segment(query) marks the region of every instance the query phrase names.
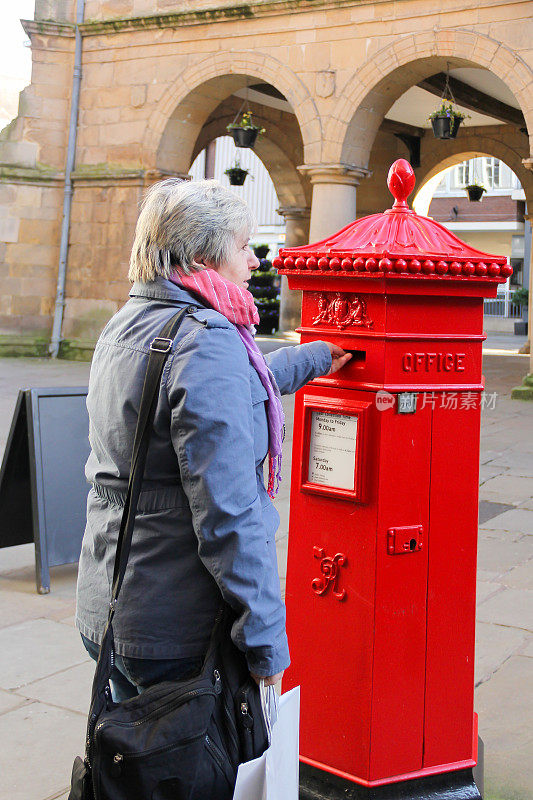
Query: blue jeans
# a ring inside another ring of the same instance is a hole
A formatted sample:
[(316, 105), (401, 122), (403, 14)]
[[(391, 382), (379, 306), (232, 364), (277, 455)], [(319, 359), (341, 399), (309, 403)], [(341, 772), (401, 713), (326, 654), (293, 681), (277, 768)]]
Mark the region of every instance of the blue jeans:
[[(182, 680), (192, 677), (199, 672), (203, 664), (203, 657), (192, 657), (177, 659), (141, 659), (123, 656), (115, 654), (115, 663), (110, 680), (112, 694), (114, 702), (121, 702), (136, 696), (152, 685), (163, 681), (174, 680)], [(81, 634), (82, 641), (91, 658), (96, 661), (99, 654), (99, 646)]]

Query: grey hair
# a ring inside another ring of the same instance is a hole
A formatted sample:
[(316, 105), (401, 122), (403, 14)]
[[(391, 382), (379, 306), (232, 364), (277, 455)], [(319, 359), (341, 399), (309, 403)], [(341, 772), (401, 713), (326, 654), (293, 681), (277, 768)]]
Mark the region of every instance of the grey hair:
[(215, 180), (187, 181), (175, 178), (170, 178), (153, 185), (146, 194), (136, 226), (128, 276), (131, 281), (150, 282), (160, 276), (168, 279), (177, 266), (187, 274), (202, 268), (195, 261), (204, 260), (216, 268), (229, 259), (236, 237), (248, 238), (253, 232), (255, 222), (252, 211), (246, 202)]

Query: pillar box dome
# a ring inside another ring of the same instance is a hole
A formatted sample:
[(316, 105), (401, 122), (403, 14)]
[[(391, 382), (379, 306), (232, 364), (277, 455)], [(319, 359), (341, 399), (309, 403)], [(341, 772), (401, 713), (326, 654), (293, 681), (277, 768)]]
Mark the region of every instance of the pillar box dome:
[[(415, 184), (414, 170), (405, 159), (392, 163), (388, 177), (388, 187), (396, 199), (392, 208), (384, 212), (359, 219), (321, 242), (281, 250), (273, 265), (288, 278), (289, 288), (302, 290), (302, 317), (299, 331), (304, 342), (325, 338), (354, 353), (354, 357), (343, 373), (342, 384), (367, 390), (384, 389), (390, 392), (445, 389), (482, 390), (483, 297), (496, 297), (498, 284), (505, 282), (512, 271), (505, 257), (482, 252), (466, 244), (440, 224), (411, 210), (406, 201)], [(420, 353), (429, 347), (431, 351), (422, 365)], [(333, 375), (328, 382), (333, 383), (338, 379)]]
[(505, 281), (512, 271), (505, 257), (488, 254), (471, 247), (459, 239), (444, 226), (409, 209), (406, 200), (413, 190), (415, 183), (414, 171), (406, 160), (400, 159), (391, 166), (388, 177), (388, 186), (395, 199), (393, 207), (381, 214), (372, 215), (359, 219), (322, 241), (304, 246), (282, 249), (272, 264), (283, 274), (290, 276), (302, 274), (321, 276), (325, 274), (359, 276), (366, 279), (384, 278), (413, 282), (413, 292), (420, 281), (446, 281), (458, 285), (483, 287), (482, 293), (492, 297), (497, 284)]

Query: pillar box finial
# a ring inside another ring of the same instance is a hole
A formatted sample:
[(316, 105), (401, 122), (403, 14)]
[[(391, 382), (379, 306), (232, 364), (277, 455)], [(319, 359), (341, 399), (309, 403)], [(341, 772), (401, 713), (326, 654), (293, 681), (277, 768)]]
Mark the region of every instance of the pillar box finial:
[(389, 189), (395, 200), (393, 208), (403, 207), (407, 208), (406, 200), (413, 190), (416, 182), (414, 171), (412, 167), (408, 161), (404, 159), (398, 159), (390, 167), (387, 179), (387, 184)]

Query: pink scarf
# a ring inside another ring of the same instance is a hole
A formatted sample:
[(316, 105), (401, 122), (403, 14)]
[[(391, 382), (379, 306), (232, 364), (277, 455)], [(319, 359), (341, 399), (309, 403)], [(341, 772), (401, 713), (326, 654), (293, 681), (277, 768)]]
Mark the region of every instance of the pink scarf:
[(214, 269), (205, 269), (188, 275), (176, 270), (170, 280), (174, 283), (199, 294), (213, 309), (217, 310), (236, 326), (237, 331), (247, 351), (250, 362), (255, 369), (268, 395), (267, 408), (267, 416), (269, 436), (269, 477), (267, 490), (270, 497), (274, 498), (278, 492), (281, 478), (282, 444), (284, 436), (284, 416), (281, 398), (275, 379), (253, 337), (252, 325), (259, 323), (259, 315), (251, 293), (222, 277)]

